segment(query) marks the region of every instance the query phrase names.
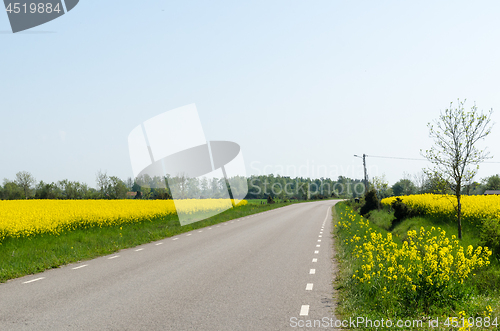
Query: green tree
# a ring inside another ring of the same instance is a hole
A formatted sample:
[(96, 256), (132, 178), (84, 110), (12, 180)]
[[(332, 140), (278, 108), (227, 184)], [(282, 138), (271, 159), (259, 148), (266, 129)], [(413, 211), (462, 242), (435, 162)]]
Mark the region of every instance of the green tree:
[(497, 174), (487, 178), (485, 181), (484, 188), (486, 190), (500, 190), (500, 176)]
[(394, 195), (397, 196), (414, 194), (417, 190), (413, 182), (409, 179), (401, 179), (392, 186), (392, 190)]
[(49, 184), (42, 181), (40, 181), (36, 188), (35, 198), (38, 199), (55, 199), (62, 198), (62, 193), (55, 183), (51, 183)]
[(384, 173), (382, 176), (374, 176), (371, 181), (371, 184), (372, 188), (376, 190), (377, 194), (377, 196), (380, 200), (388, 196), (389, 189), (388, 182)]
[(4, 179), (3, 186), (2, 195), (2, 199), (7, 199), (11, 200), (18, 199), (22, 199), (24, 195), (24, 193), (21, 187), (20, 187), (14, 182)]
[(461, 211), (461, 193), (463, 184), (471, 181), (475, 175), (481, 162), (488, 158), (488, 153), (483, 150), (479, 150), (476, 146), (477, 142), (490, 134), (491, 130), (490, 122), (492, 110), (487, 113), (479, 112), (475, 104), (472, 106), (470, 111), (466, 111), (463, 103), (459, 99), (455, 108), (452, 102), (449, 108), (442, 112), (434, 124), (430, 123), (428, 125), (430, 136), (434, 141), (434, 146), (423, 154), (428, 160), (434, 164), (434, 169), (431, 171), (442, 177), (449, 185), (457, 199), (455, 207), (457, 214), (458, 238), (462, 238)]
[(34, 185), (36, 182), (35, 178), (28, 172), (27, 171), (17, 172), (15, 182), (23, 191), (26, 199), (32, 194), (32, 189)]
[(109, 190), (110, 198), (115, 199), (125, 199), (128, 191), (128, 188), (126, 184), (119, 178), (115, 176), (110, 176), (109, 179)]
[(151, 195), (152, 197), (152, 192), (150, 187), (145, 186), (141, 186), (141, 191), (140, 189), (141, 194), (141, 198), (144, 199), (150, 199)]
[(99, 170), (96, 174), (96, 179), (97, 189), (100, 193), (102, 199), (103, 198), (109, 196), (109, 192), (110, 182), (109, 178), (106, 173)]

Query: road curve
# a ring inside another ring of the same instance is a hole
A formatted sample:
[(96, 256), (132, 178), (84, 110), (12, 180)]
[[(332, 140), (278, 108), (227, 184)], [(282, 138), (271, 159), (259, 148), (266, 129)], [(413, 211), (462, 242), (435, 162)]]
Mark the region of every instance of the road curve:
[(298, 330), (304, 321), (333, 317), (331, 208), (336, 201), (327, 201), (296, 204), (216, 225), (122, 251), (106, 256), (16, 279), (0, 285), (0, 330), (192, 330)]

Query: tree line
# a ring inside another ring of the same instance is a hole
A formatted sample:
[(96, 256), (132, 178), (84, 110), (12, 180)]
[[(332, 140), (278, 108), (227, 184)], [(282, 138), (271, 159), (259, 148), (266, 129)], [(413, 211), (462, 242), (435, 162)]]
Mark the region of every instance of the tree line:
[[(179, 177), (170, 178), (150, 177), (146, 175), (135, 179), (129, 178), (122, 180), (116, 176), (109, 176), (104, 172), (98, 171), (96, 175), (96, 188), (91, 187), (85, 183), (65, 179), (57, 182), (47, 183), (43, 181), (38, 182), (28, 171), (17, 172), (15, 180), (5, 179), (0, 187), (0, 200), (25, 199), (124, 199), (128, 198), (141, 199), (172, 199), (172, 191), (167, 183), (172, 183), (183, 192), (177, 192), (176, 196), (184, 198), (194, 197), (199, 198), (223, 198), (230, 194), (240, 194), (246, 188), (241, 185), (241, 181), (232, 181), (230, 187), (223, 178), (203, 179)], [(287, 200), (293, 199), (302, 200), (313, 200), (331, 198), (354, 198), (362, 196), (365, 192), (363, 180), (339, 176), (337, 180), (326, 178), (315, 179), (299, 177), (294, 178), (272, 174), (268, 175), (251, 176), (246, 179), (248, 191), (246, 199), (264, 199), (269, 198)], [(373, 177), (369, 182), (370, 187), (375, 189), (379, 198), (404, 195), (429, 193), (438, 194), (454, 194), (449, 185), (442, 178), (422, 172), (413, 176), (405, 173), (401, 179), (390, 187), (384, 176)], [(472, 182), (462, 188), (462, 193), (466, 195), (481, 195), (487, 190), (500, 190), (500, 175), (497, 174), (483, 179), (479, 182)]]
[(364, 192), (364, 185), (361, 180), (340, 176), (335, 180), (328, 178), (313, 179), (300, 177), (294, 178), (277, 175), (267, 175), (251, 176), (242, 180), (214, 178), (210, 179), (186, 178), (182, 176), (174, 177), (150, 177), (146, 175), (136, 179), (128, 178), (124, 181), (116, 176), (110, 176), (100, 170), (96, 174), (96, 187), (91, 187), (85, 183), (65, 179), (55, 182), (47, 183), (42, 180), (37, 181), (33, 175), (25, 171), (17, 173), (14, 180), (4, 179), (0, 189), (0, 200), (27, 199), (123, 199), (127, 198), (142, 199), (172, 199), (172, 191), (168, 183), (173, 185), (179, 191), (175, 191), (176, 195), (185, 198), (193, 197), (202, 198), (225, 198), (228, 194), (240, 196), (244, 190), (248, 189), (247, 199), (264, 199), (268, 198), (305, 200), (314, 199), (322, 199), (334, 197), (341, 198), (348, 198), (361, 196)]
[[(451, 184), (440, 176), (435, 176), (429, 173), (423, 171), (418, 174), (412, 176), (409, 174), (403, 174), (403, 177), (391, 186), (385, 181), (385, 176), (375, 177), (370, 181), (370, 187), (376, 190), (379, 198), (383, 198), (393, 196), (400, 196), (416, 194), (445, 194), (454, 195), (455, 193)], [(488, 190), (500, 190), (500, 175), (496, 174), (477, 181), (472, 181), (461, 187), (461, 195), (481, 195)]]

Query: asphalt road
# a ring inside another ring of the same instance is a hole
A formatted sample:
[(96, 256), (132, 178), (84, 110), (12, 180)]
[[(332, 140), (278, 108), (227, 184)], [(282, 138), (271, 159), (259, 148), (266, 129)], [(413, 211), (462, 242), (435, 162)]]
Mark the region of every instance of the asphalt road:
[(16, 279), (0, 285), (0, 330), (212, 330), (307, 330), (299, 326), (311, 319), (333, 318), (333, 280), (331, 221), (331, 207), (336, 201), (326, 201), (296, 204), (194, 231), (91, 260)]

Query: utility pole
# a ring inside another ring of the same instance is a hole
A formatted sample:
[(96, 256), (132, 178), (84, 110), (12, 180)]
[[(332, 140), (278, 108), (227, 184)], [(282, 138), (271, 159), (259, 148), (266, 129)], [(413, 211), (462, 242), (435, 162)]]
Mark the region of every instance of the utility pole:
[[(364, 175), (365, 193), (365, 195), (368, 190), (368, 179), (366, 165), (366, 160), (365, 160), (367, 155), (365, 154), (363, 154), (362, 159), (363, 159)], [(357, 155), (353, 155), (356, 157), (361, 158), (361, 157)]]

